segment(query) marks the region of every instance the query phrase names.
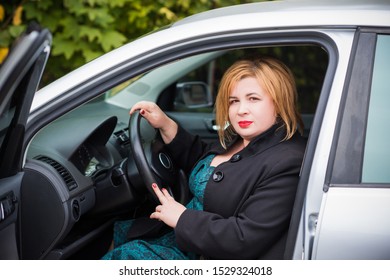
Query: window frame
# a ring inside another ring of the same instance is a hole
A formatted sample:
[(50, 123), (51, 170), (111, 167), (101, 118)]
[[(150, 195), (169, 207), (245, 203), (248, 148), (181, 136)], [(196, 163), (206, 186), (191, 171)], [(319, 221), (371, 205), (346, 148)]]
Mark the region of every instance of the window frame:
[(377, 37), (379, 33), (383, 34), (390, 33), (389, 30), (382, 30), (366, 28), (359, 28), (356, 34), (354, 46), (354, 50), (351, 55), (348, 74), (344, 88), (335, 133), (332, 144), (331, 154), (329, 159), (324, 190), (326, 193), (330, 187), (349, 187), (356, 188), (385, 187), (390, 188), (390, 184), (374, 183), (362, 183), (362, 177), (365, 145), (368, 117), (369, 104), (370, 98)]

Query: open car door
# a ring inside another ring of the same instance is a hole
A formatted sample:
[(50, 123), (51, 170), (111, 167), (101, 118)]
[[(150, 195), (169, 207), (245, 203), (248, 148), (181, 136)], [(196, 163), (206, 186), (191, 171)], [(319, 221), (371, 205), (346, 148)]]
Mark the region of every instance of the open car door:
[(18, 213), (20, 213), (20, 189), (23, 176), (22, 166), (23, 162), (24, 136), (25, 128), (32, 101), (42, 75), (43, 70), (50, 52), (51, 40), (51, 35), (49, 31), (45, 29), (41, 30), (38, 25), (30, 25), (27, 31), (21, 35), (19, 39), (15, 42), (9, 54), (0, 69), (0, 249), (0, 259), (21, 259), (20, 252), (22, 244), (20, 244), (20, 237), (21, 233), (18, 227)]

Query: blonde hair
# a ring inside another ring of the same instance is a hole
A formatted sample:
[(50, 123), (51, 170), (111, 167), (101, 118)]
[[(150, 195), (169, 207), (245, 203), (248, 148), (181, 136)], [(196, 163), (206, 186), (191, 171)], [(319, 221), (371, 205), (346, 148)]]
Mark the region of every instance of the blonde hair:
[(242, 60), (238, 61), (231, 66), (229, 68), (222, 77), (215, 105), (216, 109), (216, 123), (219, 128), (218, 133), (220, 142), (226, 149), (226, 143), (231, 141), (236, 134), (233, 127), (229, 124), (229, 96), (238, 81), (248, 77), (254, 77), (259, 81), (266, 92), (270, 95), (273, 100), (278, 120), (282, 122), (286, 130), (286, 135), (283, 141), (290, 139), (297, 130), (302, 134), (303, 130), (303, 123), (297, 107), (297, 92), (294, 77), (290, 69), (280, 61), (276, 59), (267, 57), (251, 60)]

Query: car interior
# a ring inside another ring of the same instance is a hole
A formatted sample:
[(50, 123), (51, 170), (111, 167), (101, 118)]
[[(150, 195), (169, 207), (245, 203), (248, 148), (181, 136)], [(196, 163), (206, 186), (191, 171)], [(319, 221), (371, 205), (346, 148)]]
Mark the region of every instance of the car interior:
[[(146, 186), (145, 178), (139, 170), (139, 153), (147, 159), (148, 170), (170, 189), (176, 198), (185, 204), (189, 197), (185, 182), (188, 178), (170, 160), (156, 131), (141, 119), (130, 120), (129, 110), (138, 100), (150, 100), (155, 102), (172, 118), (189, 131), (200, 136), (205, 141), (218, 141), (214, 113), (214, 103), (218, 90), (219, 82), (225, 70), (237, 59), (267, 55), (279, 58), (293, 71), (298, 89), (299, 107), (305, 125), (304, 136), (308, 137), (328, 64), (328, 55), (321, 46), (304, 44), (254, 47), (216, 51), (200, 54), (178, 60), (149, 71), (116, 86), (44, 127), (33, 139), (29, 145), (25, 161), (25, 174), (21, 191), (20, 238), (22, 259), (99, 259), (107, 250), (111, 242), (113, 222), (120, 220), (147, 217), (155, 206), (155, 200)], [(134, 143), (133, 136), (140, 141), (137, 149)], [(170, 167), (162, 169), (164, 162)]]

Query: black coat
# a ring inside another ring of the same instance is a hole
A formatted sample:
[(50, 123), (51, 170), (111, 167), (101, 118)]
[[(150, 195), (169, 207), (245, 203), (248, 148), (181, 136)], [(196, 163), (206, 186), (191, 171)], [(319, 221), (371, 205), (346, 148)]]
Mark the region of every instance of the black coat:
[[(305, 141), (297, 132), (290, 140), (282, 141), (285, 136), (285, 130), (275, 125), (255, 139), (245, 148), (228, 161), (217, 166), (207, 184), (204, 197), (204, 211), (191, 210), (187, 209), (181, 216), (175, 229), (176, 240), (181, 250), (193, 252), (210, 259), (282, 259), (300, 172), (305, 149)], [(177, 135), (168, 146), (176, 163), (185, 171), (189, 173), (198, 160), (211, 153), (219, 154), (223, 152), (222, 146), (212, 146), (204, 144), (199, 138), (188, 133), (184, 129), (179, 128)]]

